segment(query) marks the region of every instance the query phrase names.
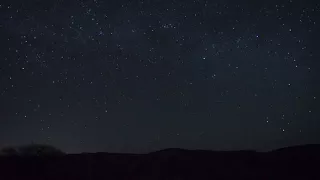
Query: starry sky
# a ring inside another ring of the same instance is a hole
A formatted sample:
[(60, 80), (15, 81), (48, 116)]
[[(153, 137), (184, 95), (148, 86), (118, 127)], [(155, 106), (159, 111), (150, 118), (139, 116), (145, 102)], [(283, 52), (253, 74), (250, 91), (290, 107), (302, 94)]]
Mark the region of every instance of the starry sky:
[(267, 1), (245, 0), (170, 0), (166, 1), (154, 0), (119, 0), (115, 1), (99, 0), (58, 0), (52, 1), (30, 0), (1, 0), (0, 6), (0, 147), (37, 143), (49, 144), (69, 153), (92, 152), (102, 151), (128, 153), (143, 153), (168, 148), (227, 150), (252, 149), (262, 151), (299, 144), (320, 143), (320, 80), (320, 51), (318, 43), (320, 39), (320, 3), (312, 0), (271, 0)]

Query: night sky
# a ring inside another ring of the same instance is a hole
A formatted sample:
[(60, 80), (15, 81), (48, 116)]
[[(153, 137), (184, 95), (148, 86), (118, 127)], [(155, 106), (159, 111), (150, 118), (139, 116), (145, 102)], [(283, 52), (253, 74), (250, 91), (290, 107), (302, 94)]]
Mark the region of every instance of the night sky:
[(48, 144), (70, 153), (106, 151), (110, 152), (143, 153), (166, 148), (177, 148), (223, 150), (235, 150), (244, 149), (265, 150), (301, 144), (320, 143), (320, 45), (320, 1), (284, 0), (259, 1), (255, 0), (187, 0), (153, 1), (141, 0), (137, 1), (121, 0), (58, 0), (52, 1), (30, 0), (1, 0), (0, 5), (0, 148), (8, 146), (23, 145), (33, 143)]

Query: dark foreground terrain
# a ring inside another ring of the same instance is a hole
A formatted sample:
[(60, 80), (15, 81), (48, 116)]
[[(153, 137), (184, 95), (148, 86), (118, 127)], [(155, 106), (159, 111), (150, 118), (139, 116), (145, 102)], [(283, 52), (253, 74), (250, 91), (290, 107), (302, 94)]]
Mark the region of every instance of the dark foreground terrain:
[(210, 179), (217, 179), (221, 180), (232, 179), (247, 179), (262, 180), (266, 179), (275, 180), (277, 179), (286, 180), (298, 179), (303, 180), (310, 179), (315, 180), (320, 179), (320, 145), (306, 145), (286, 148), (264, 153), (249, 151), (221, 152), (196, 150), (168, 149), (147, 154), (135, 155), (137, 154), (123, 154), (101, 153), (73, 154), (57, 156), (35, 157), (20, 157), (16, 156), (6, 157), (0, 157), (0, 179), (7, 180), (25, 179), (40, 180), (99, 180), (108, 179), (112, 180), (121, 179), (134, 179), (149, 180), (158, 179), (171, 180), (193, 179), (197, 180)]

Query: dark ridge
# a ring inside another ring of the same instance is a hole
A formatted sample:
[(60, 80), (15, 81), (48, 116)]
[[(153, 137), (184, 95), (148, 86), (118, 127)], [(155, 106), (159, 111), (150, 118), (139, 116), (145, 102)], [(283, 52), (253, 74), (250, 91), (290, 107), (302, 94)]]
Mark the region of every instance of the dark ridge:
[(166, 148), (168, 149), (164, 149), (157, 151), (149, 153), (150, 154), (155, 154), (153, 153), (160, 154), (164, 154), (168, 153), (172, 154), (179, 153), (183, 153), (187, 151), (191, 151), (189, 150), (178, 148)]
[(304, 151), (315, 151), (320, 152), (320, 144), (309, 144), (307, 145), (300, 145), (289, 147), (281, 148), (271, 151), (274, 152), (290, 152), (301, 151), (299, 152)]
[(290, 180), (301, 179), (305, 180), (310, 179), (320, 179), (318, 165), (320, 161), (320, 145), (306, 145), (304, 146), (299, 146), (284, 148), (268, 152), (242, 151), (219, 151), (197, 150), (189, 150), (174, 148), (162, 150), (146, 154), (122, 154), (102, 152), (96, 153), (69, 154), (61, 156), (4, 156), (0, 157), (0, 179), (9, 179), (58, 180), (63, 179), (68, 180), (72, 179), (79, 180), (112, 179), (137, 179), (142, 180), (157, 179), (166, 179), (170, 180), (185, 179), (238, 179), (242, 180), (252, 179), (267, 180), (288, 179)]

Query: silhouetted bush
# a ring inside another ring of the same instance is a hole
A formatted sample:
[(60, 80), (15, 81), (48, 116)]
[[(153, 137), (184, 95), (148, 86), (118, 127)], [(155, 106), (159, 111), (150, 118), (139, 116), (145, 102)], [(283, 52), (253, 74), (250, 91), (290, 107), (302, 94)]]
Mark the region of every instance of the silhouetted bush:
[(27, 145), (16, 147), (7, 147), (2, 149), (0, 154), (7, 156), (49, 156), (62, 155), (65, 153), (60, 150), (54, 147), (49, 145), (35, 144), (30, 144), (32, 145)]
[(16, 149), (12, 147), (6, 147), (2, 149), (1, 148), (0, 155), (2, 155), (11, 156), (18, 155), (18, 153)]

